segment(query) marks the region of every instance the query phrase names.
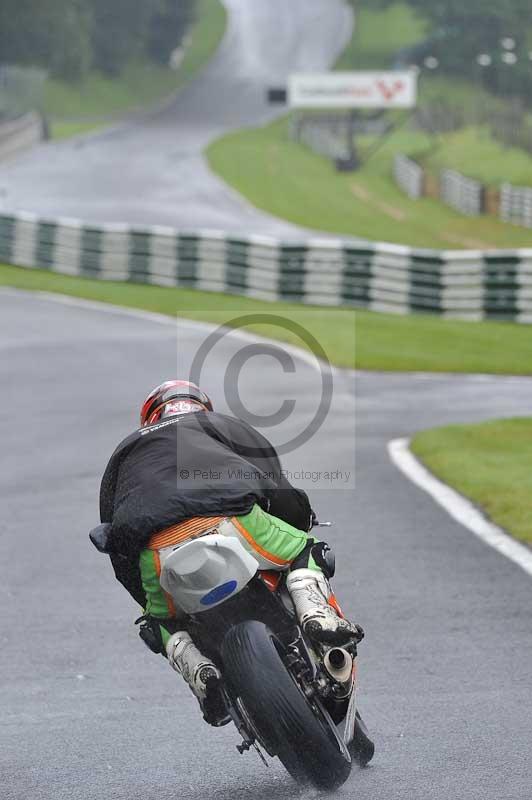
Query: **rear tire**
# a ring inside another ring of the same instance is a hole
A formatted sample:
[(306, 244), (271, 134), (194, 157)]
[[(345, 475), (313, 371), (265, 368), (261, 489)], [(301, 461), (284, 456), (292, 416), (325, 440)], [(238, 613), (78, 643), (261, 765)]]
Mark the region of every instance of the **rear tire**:
[(285, 666), (277, 649), (274, 635), (264, 624), (257, 621), (249, 621), (238, 625), (226, 634), (222, 647), (224, 673), (234, 700), (239, 699), (257, 731), (269, 750), (275, 753), (292, 776), (299, 781), (309, 782), (321, 789), (336, 789), (349, 778), (352, 764), (349, 752), (322, 708), (313, 708)]

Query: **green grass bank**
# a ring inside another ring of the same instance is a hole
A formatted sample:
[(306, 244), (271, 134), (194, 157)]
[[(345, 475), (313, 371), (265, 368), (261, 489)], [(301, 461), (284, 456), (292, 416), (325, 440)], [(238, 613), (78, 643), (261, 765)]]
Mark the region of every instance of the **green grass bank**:
[[(408, 147), (408, 154), (413, 156), (430, 172), (436, 176), (443, 168), (453, 168), (494, 188), (499, 188), (504, 181), (519, 185), (532, 186), (532, 157), (522, 150), (504, 146), (494, 138), (486, 127), (472, 126), (434, 139), (420, 134), (411, 134), (411, 143)], [(532, 244), (532, 235), (528, 239)]]
[(412, 450), (436, 476), (473, 501), (496, 523), (523, 542), (532, 545), (532, 474), (530, 454), (532, 450), (532, 418), (517, 418), (493, 421), (474, 425), (456, 425), (422, 432), (413, 438)]
[[(396, 153), (424, 154), (434, 169), (446, 153), (444, 146), (429, 152), (434, 144), (426, 134), (402, 130), (396, 132), (379, 152), (356, 173), (338, 174), (330, 160), (291, 140), (289, 133), (289, 120), (285, 118), (261, 128), (230, 133), (209, 146), (207, 155), (211, 168), (257, 207), (279, 217), (308, 228), (386, 242), (394, 242), (413, 246), (446, 249), (466, 249), (515, 248), (532, 246), (532, 232), (487, 216), (470, 218), (456, 212), (435, 199), (411, 200), (398, 189), (391, 177), (393, 158)], [(500, 147), (465, 130), (451, 140), (464, 164), (470, 156), (474, 164), (490, 171), (493, 176), (502, 169), (496, 157)], [(522, 169), (520, 157), (515, 155), (515, 171)], [(361, 142), (362, 152), (371, 144), (366, 140)], [(508, 152), (505, 156), (513, 161), (514, 153)], [(532, 158), (529, 171), (532, 177)]]
[[(270, 303), (221, 294), (173, 288), (154, 287), (130, 283), (118, 283), (69, 277), (46, 271), (0, 266), (0, 285), (30, 290), (48, 291), (193, 319), (221, 323), (238, 314), (258, 312), (273, 313), (297, 322), (311, 332), (322, 346), (332, 362), (342, 367), (389, 371), (473, 372), (507, 374), (532, 374), (532, 333), (529, 326), (491, 322), (474, 323), (446, 320), (428, 316), (397, 316), (343, 308), (337, 309), (286, 303)], [(298, 338), (281, 328), (255, 326), (251, 329), (258, 333), (301, 345)]]

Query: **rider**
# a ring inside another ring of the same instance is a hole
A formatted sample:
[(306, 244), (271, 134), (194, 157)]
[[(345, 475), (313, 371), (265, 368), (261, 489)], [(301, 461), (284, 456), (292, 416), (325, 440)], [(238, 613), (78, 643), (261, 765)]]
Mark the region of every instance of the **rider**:
[(140, 428), (120, 443), (110, 459), (102, 480), (100, 495), (101, 523), (112, 523), (107, 545), (116, 576), (144, 610), (140, 635), (152, 650), (166, 655), (172, 667), (183, 676), (201, 704), (205, 719), (215, 726), (229, 721), (218, 692), (220, 673), (216, 665), (201, 653), (186, 630), (186, 618), (175, 610), (170, 596), (163, 591), (159, 581), (161, 563), (173, 545), (222, 524), (254, 555), (261, 569), (288, 571), (286, 583), (305, 633), (315, 640), (339, 646), (361, 635), (361, 629), (338, 614), (328, 581), (333, 572), (330, 547), (307, 534), (315, 518), (305, 492), (291, 486), (284, 475), (273, 445), (244, 421), (215, 412), (208, 396), (195, 384), (181, 380), (170, 380), (153, 389), (141, 408)]

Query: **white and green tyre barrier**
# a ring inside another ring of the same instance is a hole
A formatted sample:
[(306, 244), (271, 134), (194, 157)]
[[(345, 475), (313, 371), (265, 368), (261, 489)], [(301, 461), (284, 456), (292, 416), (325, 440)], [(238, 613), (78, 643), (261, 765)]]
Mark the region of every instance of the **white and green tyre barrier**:
[(162, 227), (137, 228), (121, 225), (92, 226), (73, 220), (45, 220), (28, 214), (0, 215), (0, 261), (28, 268), (38, 268), (72, 276), (222, 292), (270, 301), (283, 300), (318, 305), (359, 307), (378, 311), (401, 313), (422, 312), (473, 320), (492, 318), (532, 323), (532, 249), (500, 251), (442, 251), (415, 249), (397, 245), (317, 239), (299, 243), (286, 243), (263, 236), (235, 236), (209, 231), (185, 233)]

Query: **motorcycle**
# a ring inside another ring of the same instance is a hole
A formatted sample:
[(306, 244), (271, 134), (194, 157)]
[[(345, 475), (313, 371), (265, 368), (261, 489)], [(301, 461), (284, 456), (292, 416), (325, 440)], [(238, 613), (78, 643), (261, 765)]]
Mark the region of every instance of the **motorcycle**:
[[(175, 605), (187, 615), (189, 633), (201, 651), (217, 664), (222, 674), (222, 692), (228, 712), (242, 740), (236, 747), (240, 753), (254, 749), (267, 766), (266, 755), (278, 758), (296, 781), (327, 790), (337, 789), (348, 779), (354, 761), (363, 767), (373, 758), (374, 746), (356, 706), (356, 672), (357, 640), (342, 647), (318, 644), (306, 637), (300, 626), (282, 573), (259, 570), (257, 561), (236, 537), (224, 535), (215, 528), (172, 547), (165, 557), (160, 578), (163, 589), (171, 595)], [(108, 552), (106, 542), (111, 525), (101, 525), (90, 533), (91, 540), (100, 552)]]

